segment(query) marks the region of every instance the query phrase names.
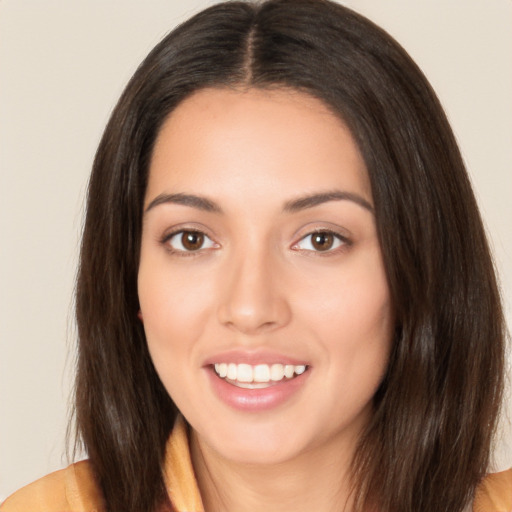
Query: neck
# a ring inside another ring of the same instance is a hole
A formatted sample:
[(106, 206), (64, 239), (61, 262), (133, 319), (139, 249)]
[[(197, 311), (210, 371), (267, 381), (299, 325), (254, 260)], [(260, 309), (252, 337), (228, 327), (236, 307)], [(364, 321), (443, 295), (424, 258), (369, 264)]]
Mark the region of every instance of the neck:
[(331, 445), (325, 446), (303, 453), (291, 460), (269, 465), (244, 463), (228, 460), (213, 451), (199, 439), (196, 433), (192, 431), (191, 444), (191, 452), (193, 463), (206, 512), (259, 512), (263, 510), (271, 510), (275, 512), (313, 512), (348, 512), (352, 510), (349, 480), (349, 467), (354, 449), (347, 446), (345, 450), (334, 449)]

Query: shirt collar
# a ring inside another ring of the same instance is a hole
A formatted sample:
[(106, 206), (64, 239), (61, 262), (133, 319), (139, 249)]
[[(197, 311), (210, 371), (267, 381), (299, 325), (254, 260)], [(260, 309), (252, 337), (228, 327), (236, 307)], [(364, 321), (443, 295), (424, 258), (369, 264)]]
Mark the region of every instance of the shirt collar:
[(204, 508), (202, 502), (191, 460), (190, 455), (188, 433), (188, 427), (183, 417), (179, 415), (172, 432), (167, 442), (166, 449), (165, 468), (164, 472), (166, 485), (173, 507), (176, 512), (204, 512)]

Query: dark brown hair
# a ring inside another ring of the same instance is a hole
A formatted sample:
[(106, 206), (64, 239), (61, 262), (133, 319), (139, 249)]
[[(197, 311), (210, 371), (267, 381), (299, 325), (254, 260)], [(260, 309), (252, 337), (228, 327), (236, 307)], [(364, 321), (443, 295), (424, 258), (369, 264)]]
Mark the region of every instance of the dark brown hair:
[(273, 0), (258, 3), (230, 2), (210, 7), (173, 31), (148, 55), (127, 86), (112, 115), (99, 146), (90, 181), (77, 288), (76, 310), (79, 338), (79, 355), (76, 385), (76, 414), (78, 433), (88, 453), (109, 512), (152, 511), (169, 504), (162, 474), (164, 447), (178, 411), (159, 380), (150, 358), (138, 313), (137, 283), (143, 202), (152, 147), (163, 121), (179, 102), (200, 88), (211, 87), (293, 88), (318, 97), (348, 124), (362, 152), (371, 181), (379, 237), (397, 322), (396, 335), (387, 374), (374, 399), (374, 415), (358, 445), (353, 465), (354, 490), (359, 511), (377, 503), (380, 512), (459, 512), (471, 498), (475, 487), (487, 470), (490, 450), (502, 396), (504, 325), (493, 266), (478, 210), (456, 143), (440, 104), (424, 76), (407, 54), (389, 35), (366, 19), (343, 6), (324, 0)]

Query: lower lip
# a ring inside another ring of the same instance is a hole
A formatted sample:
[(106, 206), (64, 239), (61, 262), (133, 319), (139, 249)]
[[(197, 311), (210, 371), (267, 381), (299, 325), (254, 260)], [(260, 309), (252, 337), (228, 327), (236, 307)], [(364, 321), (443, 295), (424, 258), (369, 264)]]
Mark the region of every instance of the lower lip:
[(219, 377), (215, 372), (211, 366), (204, 369), (208, 372), (210, 381), (215, 394), (225, 403), (229, 406), (236, 409), (251, 412), (257, 412), (269, 410), (278, 406), (288, 401), (298, 392), (305, 383), (309, 375), (309, 369), (304, 373), (289, 380), (283, 380), (265, 388), (253, 389), (240, 388)]

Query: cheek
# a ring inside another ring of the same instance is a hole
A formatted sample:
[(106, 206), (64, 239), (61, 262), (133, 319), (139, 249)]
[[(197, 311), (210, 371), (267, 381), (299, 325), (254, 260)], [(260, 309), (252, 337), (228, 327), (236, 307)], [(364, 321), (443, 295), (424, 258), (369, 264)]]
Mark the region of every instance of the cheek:
[(139, 297), (148, 349), (157, 373), (165, 388), (174, 401), (178, 403), (185, 403), (191, 400), (190, 392), (196, 387), (189, 370), (196, 360), (194, 348), (204, 329), (204, 318), (208, 309), (207, 298), (210, 294), (204, 294), (189, 280), (178, 274), (167, 275), (163, 272), (141, 267), (139, 275)]
[(191, 278), (189, 272), (177, 272), (175, 268), (142, 258), (138, 278), (138, 287), (139, 301), (143, 317), (144, 327), (150, 353), (157, 368), (162, 365), (171, 365), (177, 360), (174, 356), (190, 352), (196, 340), (200, 338), (211, 310), (212, 285), (197, 277)]
[(360, 338), (365, 335), (382, 336), (386, 339), (392, 331), (394, 322), (388, 285), (380, 258), (373, 257), (358, 262), (340, 270), (331, 272), (328, 277), (320, 281), (321, 285), (310, 283), (302, 295), (307, 299), (302, 304), (301, 315), (317, 319), (314, 323), (327, 333), (337, 332), (339, 336)]
[(373, 398), (383, 379), (388, 366), (394, 328), (394, 323), (386, 282), (377, 284), (374, 279), (368, 287), (351, 287), (349, 293), (338, 299), (337, 305), (334, 298), (332, 304), (338, 306), (332, 312), (330, 321), (325, 320), (322, 336), (325, 350), (329, 355), (329, 362), (325, 380), (326, 394), (336, 390), (333, 395), (332, 412), (339, 418), (356, 417), (363, 412), (363, 416), (371, 410)]
[(379, 258), (374, 257), (362, 260), (362, 264), (347, 266), (347, 271), (333, 272), (325, 287), (309, 287), (306, 300), (301, 302), (299, 315), (305, 319), (305, 327), (315, 330), (314, 335), (323, 347), (326, 356), (330, 361), (329, 367), (333, 380), (341, 375), (347, 385), (357, 390), (361, 384), (371, 390), (379, 385), (387, 367), (394, 329), (394, 315), (384, 270)]

